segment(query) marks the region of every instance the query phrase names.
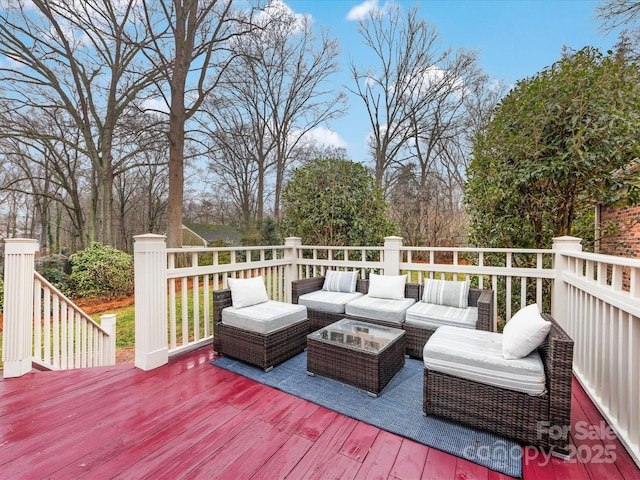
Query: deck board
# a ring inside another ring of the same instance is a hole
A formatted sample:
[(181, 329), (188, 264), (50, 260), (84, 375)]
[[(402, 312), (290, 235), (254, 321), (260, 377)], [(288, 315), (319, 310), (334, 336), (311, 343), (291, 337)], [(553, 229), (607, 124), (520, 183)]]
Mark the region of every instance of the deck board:
[[(227, 478), (268, 479), (359, 478), (452, 480), (458, 478), (505, 480), (511, 478), (467, 461), (392, 434), (210, 365), (213, 354), (208, 348), (186, 354), (153, 371), (145, 372), (128, 365), (58, 372), (38, 372), (0, 382), (0, 469), (2, 478), (44, 478), (58, 479), (81, 478)], [(523, 465), (524, 480), (613, 478), (618, 479), (640, 478), (640, 471), (617, 439), (581, 437), (575, 423), (602, 431), (602, 417), (579, 384), (574, 381), (572, 436), (575, 448), (588, 452), (604, 449), (607, 453), (606, 462), (568, 462), (539, 455)]]

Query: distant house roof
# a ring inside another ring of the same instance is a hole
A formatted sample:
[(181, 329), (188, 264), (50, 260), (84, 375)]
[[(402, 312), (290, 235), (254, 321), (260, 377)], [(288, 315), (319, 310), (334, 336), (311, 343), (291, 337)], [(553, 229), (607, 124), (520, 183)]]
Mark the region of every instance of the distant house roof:
[(196, 243), (199, 245), (211, 246), (213, 244), (222, 242), (228, 245), (239, 245), (242, 239), (242, 235), (240, 231), (232, 227), (224, 225), (213, 225), (187, 222), (183, 224), (183, 245), (187, 247), (187, 244)]

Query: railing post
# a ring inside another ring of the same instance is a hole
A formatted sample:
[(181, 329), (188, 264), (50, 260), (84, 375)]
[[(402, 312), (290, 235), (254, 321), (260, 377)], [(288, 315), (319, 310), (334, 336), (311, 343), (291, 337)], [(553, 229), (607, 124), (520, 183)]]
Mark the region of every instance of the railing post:
[(567, 307), (568, 291), (562, 275), (569, 269), (569, 262), (567, 258), (563, 253), (569, 251), (571, 252), (582, 251), (581, 239), (570, 236), (561, 236), (553, 239), (553, 245), (552, 249), (554, 253), (553, 262), (555, 277), (553, 284), (553, 289), (551, 307), (551, 313), (554, 318), (563, 328), (567, 328)]
[(146, 234), (134, 237), (134, 261), (135, 303), (135, 366), (144, 370), (150, 370), (168, 363), (168, 346), (167, 333), (168, 329), (167, 267), (166, 236), (162, 235)]
[(4, 299), (3, 330), (3, 374), (4, 378), (18, 377), (30, 372), (32, 368), (33, 316), (34, 266), (35, 253), (38, 248), (38, 242), (33, 239), (14, 238), (5, 240)]
[(106, 366), (107, 365), (116, 365), (116, 314), (107, 314), (101, 316), (101, 326), (108, 334), (108, 336), (104, 338), (103, 349), (102, 362), (100, 365)]
[(383, 252), (384, 256), (383, 261), (384, 275), (400, 275), (400, 265), (401, 261), (400, 254), (400, 249), (403, 244), (403, 237), (391, 236), (389, 237), (385, 237), (384, 241), (384, 250)]
[(292, 299), (291, 290), (291, 286), (292, 282), (299, 279), (297, 259), (298, 257), (298, 251), (302, 245), (302, 239), (299, 237), (287, 237), (285, 240), (285, 250), (284, 257), (288, 262), (285, 268), (284, 274), (285, 302), (291, 303)]

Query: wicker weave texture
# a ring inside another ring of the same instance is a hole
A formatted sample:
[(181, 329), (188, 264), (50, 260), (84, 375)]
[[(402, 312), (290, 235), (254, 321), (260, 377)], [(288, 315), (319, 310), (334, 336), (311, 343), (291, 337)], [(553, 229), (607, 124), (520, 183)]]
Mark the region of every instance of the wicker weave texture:
[[(564, 455), (569, 453), (569, 437), (558, 432), (570, 432), (573, 342), (557, 323), (549, 316), (544, 317), (552, 323), (552, 328), (547, 338), (539, 350), (545, 368), (547, 392), (544, 396), (533, 396), (440, 373), (425, 368), (424, 373), (423, 398), (423, 410), (426, 415), (434, 415), (502, 435), (528, 445), (534, 445)], [(547, 427), (551, 427), (554, 434), (550, 436)]]
[(226, 355), (260, 367), (266, 370), (304, 351), (306, 344), (306, 337), (308, 333), (308, 319), (272, 333), (266, 334), (261, 334), (218, 323), (214, 326), (214, 350), (221, 355)]
[(364, 390), (374, 395), (378, 395), (405, 363), (405, 336), (403, 331), (386, 349), (379, 353), (373, 353), (315, 340), (310, 337), (307, 342), (307, 371), (343, 382)]
[(214, 340), (213, 347), (214, 351), (221, 355), (226, 355), (260, 367), (266, 370), (305, 350), (306, 344), (306, 336), (309, 332), (309, 320), (302, 321), (268, 334), (262, 334), (226, 325), (221, 322), (222, 310), (231, 305), (231, 293), (229, 289), (213, 291), (214, 307)]

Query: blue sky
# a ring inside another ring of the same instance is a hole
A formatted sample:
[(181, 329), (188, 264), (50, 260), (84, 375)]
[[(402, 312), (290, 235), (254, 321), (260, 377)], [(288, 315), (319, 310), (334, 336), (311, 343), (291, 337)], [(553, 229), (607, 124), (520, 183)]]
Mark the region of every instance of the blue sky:
[[(616, 43), (616, 34), (605, 35), (599, 31), (599, 23), (595, 18), (596, 0), (395, 0), (406, 10), (419, 4), (421, 16), (436, 26), (444, 47), (465, 48), (478, 51), (480, 64), (486, 74), (509, 85), (519, 80), (533, 75), (560, 59), (563, 46), (579, 49), (587, 45), (599, 48), (605, 52)], [(282, 0), (296, 13), (308, 13), (318, 25), (330, 28), (331, 35), (339, 38), (343, 52), (343, 72), (333, 78), (338, 87), (349, 82), (349, 58), (357, 58), (359, 64), (366, 65), (367, 49), (363, 47), (356, 31), (356, 20), (350, 19), (370, 8), (383, 7), (386, 0)], [(369, 129), (365, 108), (360, 99), (352, 97), (349, 104), (349, 112), (346, 117), (335, 121), (329, 126), (334, 133), (330, 140), (340, 146), (345, 146), (350, 157), (357, 162), (367, 160), (366, 139)]]

